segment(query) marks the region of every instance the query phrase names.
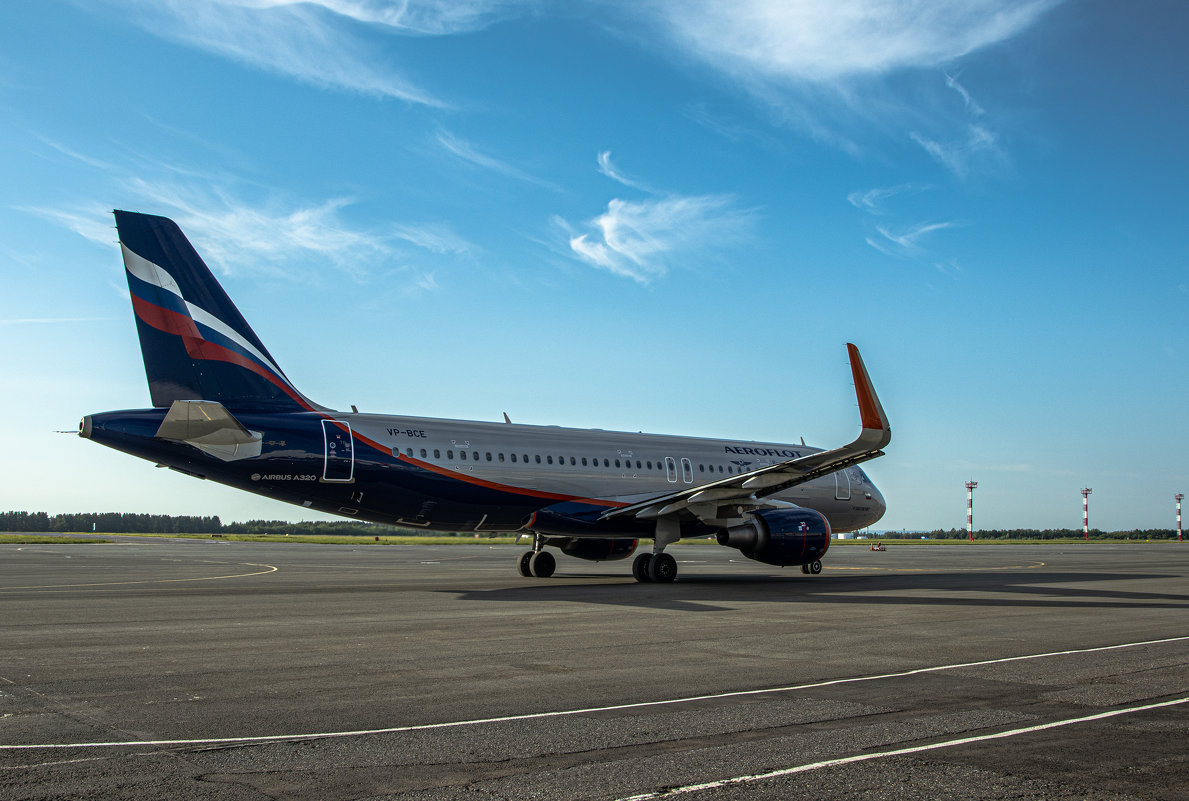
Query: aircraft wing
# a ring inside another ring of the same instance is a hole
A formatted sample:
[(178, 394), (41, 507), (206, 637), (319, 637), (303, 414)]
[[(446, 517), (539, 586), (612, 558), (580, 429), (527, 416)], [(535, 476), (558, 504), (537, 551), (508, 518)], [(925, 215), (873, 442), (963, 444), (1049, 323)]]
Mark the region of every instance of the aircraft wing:
[(814, 453), (708, 483), (655, 496), (604, 512), (600, 519), (609, 519), (628, 516), (651, 519), (687, 512), (701, 519), (718, 519), (718, 507), (737, 505), (756, 507), (763, 505), (763, 498), (795, 486), (883, 455), (883, 449), (891, 440), (890, 426), (856, 346), (849, 343), (847, 345), (860, 413), (862, 430), (854, 441), (840, 448)]

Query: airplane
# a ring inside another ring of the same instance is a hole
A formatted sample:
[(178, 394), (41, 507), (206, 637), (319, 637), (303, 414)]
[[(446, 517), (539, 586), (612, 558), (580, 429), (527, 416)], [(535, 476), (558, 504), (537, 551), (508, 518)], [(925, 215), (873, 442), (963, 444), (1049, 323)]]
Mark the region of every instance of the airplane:
[(114, 212), (153, 408), (96, 413), (81, 418), (79, 436), (180, 472), (317, 511), (367, 521), (430, 530), (531, 535), (533, 546), (516, 559), (521, 576), (548, 579), (557, 567), (549, 546), (571, 557), (593, 561), (627, 560), (643, 539), (654, 546), (634, 556), (631, 575), (639, 582), (672, 583), (678, 564), (665, 547), (683, 538), (712, 538), (753, 560), (775, 566), (800, 566), (803, 574), (819, 574), (832, 533), (858, 530), (879, 521), (886, 508), (883, 496), (858, 464), (881, 456), (890, 439), (890, 426), (856, 346), (847, 344), (862, 430), (852, 443), (828, 450), (797, 444), (741, 441), (517, 424), (473, 421), (345, 412), (319, 405), (303, 395), (285, 375), (174, 221), (160, 216), (118, 210)]

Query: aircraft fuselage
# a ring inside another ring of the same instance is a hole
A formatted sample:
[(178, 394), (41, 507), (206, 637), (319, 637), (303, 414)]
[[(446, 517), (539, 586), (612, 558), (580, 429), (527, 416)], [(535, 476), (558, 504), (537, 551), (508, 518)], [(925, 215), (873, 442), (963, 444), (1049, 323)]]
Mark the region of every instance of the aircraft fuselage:
[[(259, 454), (240, 458), (213, 457), (193, 445), (156, 436), (167, 409), (145, 409), (94, 414), (84, 419), (81, 434), (101, 443), (192, 475), (319, 511), (376, 522), (448, 531), (515, 531), (526, 527), (535, 511), (551, 506), (581, 520), (640, 498), (699, 485), (821, 451), (808, 446), (515, 424), (354, 413), (297, 412), (283, 413), (234, 412), (245, 428), (260, 435)], [(834, 531), (850, 531), (874, 524), (884, 513), (883, 496), (860, 468), (855, 465), (771, 496), (822, 513)], [(607, 535), (652, 536), (652, 522), (629, 517), (600, 523), (597, 530)], [(693, 525), (683, 526), (683, 536), (715, 533), (712, 527)]]

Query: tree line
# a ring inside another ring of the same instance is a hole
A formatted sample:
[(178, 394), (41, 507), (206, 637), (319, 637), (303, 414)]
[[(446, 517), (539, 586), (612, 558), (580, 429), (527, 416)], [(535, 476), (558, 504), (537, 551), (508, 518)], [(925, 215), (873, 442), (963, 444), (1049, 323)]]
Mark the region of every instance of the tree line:
[(223, 524), (218, 516), (183, 516), (117, 512), (48, 514), (44, 512), (9, 511), (0, 513), (0, 532), (93, 532), (100, 533), (231, 534), (274, 534), (340, 536), (381, 536), (442, 535), (441, 533), (356, 521), (310, 521), (292, 522), (277, 520), (253, 520)]
[[(437, 532), (350, 520), (289, 522), (280, 520), (253, 520), (223, 524), (218, 516), (183, 516), (112, 512), (100, 513), (66, 513), (51, 515), (44, 512), (10, 511), (0, 513), (0, 532), (61, 532), (209, 534), (359, 536), (444, 536)], [(975, 540), (1032, 539), (1036, 540), (1082, 538), (1084, 533), (1079, 529), (975, 530)], [(1090, 539), (1176, 539), (1175, 529), (1139, 529), (1109, 532), (1091, 528)], [(868, 537), (883, 539), (968, 539), (966, 529), (939, 529), (927, 532), (897, 532), (869, 533)]]
[[(974, 540), (1005, 540), (1016, 539), (1049, 540), (1077, 538), (1081, 539), (1085, 537), (1084, 532), (1080, 529), (1050, 529), (974, 530)], [(1097, 529), (1089, 529), (1089, 539), (1176, 539), (1178, 533), (1173, 529), (1138, 529), (1107, 532)], [(872, 534), (868, 536), (884, 539), (918, 539), (925, 537), (932, 539), (968, 539), (970, 535), (965, 529), (940, 529), (927, 532), (887, 532), (878, 535)]]

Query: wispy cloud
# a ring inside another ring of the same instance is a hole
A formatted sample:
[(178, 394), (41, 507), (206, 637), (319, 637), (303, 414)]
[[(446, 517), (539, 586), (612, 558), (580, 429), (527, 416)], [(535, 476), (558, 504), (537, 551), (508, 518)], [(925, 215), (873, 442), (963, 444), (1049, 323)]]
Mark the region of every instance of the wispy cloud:
[(926, 185), (907, 183), (891, 187), (875, 188), (853, 192), (847, 195), (847, 200), (852, 206), (869, 213), (879, 215), (885, 213), (884, 202), (898, 195), (921, 192), (931, 188)]
[(118, 318), (98, 317), (63, 317), (59, 318), (30, 318), (0, 319), (0, 326), (46, 325), (87, 323), (94, 322), (109, 322)]
[(985, 111), (978, 103), (974, 101), (967, 89), (959, 83), (956, 77), (946, 73), (945, 75), (946, 85), (960, 95), (963, 100), (965, 108), (975, 117), (979, 117), (984, 115)]
[(888, 255), (901, 256), (920, 253), (922, 249), (920, 240), (930, 234), (939, 231), (957, 227), (962, 224), (952, 221), (931, 223), (921, 223), (898, 232), (892, 230), (885, 226), (877, 226), (876, 229), (882, 238), (867, 237), (865, 241), (872, 247)]
[(436, 138), (439, 144), (455, 157), (478, 167), (515, 179), (558, 191), (559, 187), (550, 182), (532, 175), (506, 161), (497, 158), (481, 151), (470, 142), (445, 131), (440, 131)]
[(44, 144), (60, 154), (65, 156), (73, 160), (91, 167), (102, 170), (111, 170), (113, 165), (109, 163), (86, 155), (78, 152), (66, 146), (61, 143), (42, 136), (37, 136)]
[[(179, 166), (137, 159), (137, 170), (145, 176), (119, 180), (117, 193), (124, 208), (146, 208), (176, 220), (212, 267), (224, 273), (243, 270), (268, 272), (282, 277), (314, 280), (330, 269), (364, 282), (381, 268), (391, 269), (397, 263), (407, 285), (428, 291), (439, 286), (434, 272), (446, 259), (475, 253), (476, 247), (443, 222), (403, 221), (368, 227), (351, 222), (344, 211), (354, 204), (353, 198), (341, 197), (312, 203), (295, 200), (273, 190), (251, 188), (251, 200), (233, 188), (239, 183), (233, 176), (204, 174)], [(76, 201), (62, 207), (20, 207), (16, 209), (45, 219), (109, 248), (119, 239), (106, 205)], [(112, 171), (127, 172), (114, 165)]]
[[(950, 68), (965, 55), (1012, 38), (1034, 25), (1044, 13), (1065, 0), (955, 0), (933, 3), (916, 0), (837, 0), (827, 3), (804, 0), (741, 0), (729, 4), (712, 0), (658, 0), (631, 6), (644, 21), (658, 30), (656, 38), (688, 61), (704, 64), (766, 105), (777, 121), (858, 157), (870, 148), (874, 133), (909, 129), (946, 131), (961, 123), (939, 107), (925, 113), (918, 94), (904, 95), (905, 73)], [(948, 87), (963, 96), (969, 114), (982, 110), (962, 84), (950, 76)], [(943, 142), (956, 136), (934, 132), (932, 139)]]
[(752, 211), (739, 208), (731, 195), (703, 195), (699, 196), (671, 196), (637, 202), (614, 199), (609, 202), (607, 211), (587, 223), (588, 232), (580, 232), (558, 217), (554, 221), (567, 233), (569, 248), (576, 257), (586, 263), (645, 284), (664, 276), (676, 262), (697, 258), (706, 252), (736, 242), (746, 234), (754, 215)]
[(22, 211), (40, 217), (65, 228), (93, 242), (109, 247), (118, 241), (112, 217), (100, 215), (99, 208), (83, 209), (68, 209), (37, 207), (14, 207), (18, 211)]
[(836, 0), (830, 3), (751, 0), (724, 3), (713, 0), (657, 0), (649, 6), (680, 49), (720, 70), (740, 77), (758, 77), (786, 82), (828, 83), (852, 77), (883, 74), (906, 67), (934, 67), (1013, 36), (1032, 25), (1042, 13), (1057, 4), (1058, 0), (956, 0), (944, 3), (922, 3), (915, 0)]
[[(409, 13), (400, 13), (398, 6), (366, 0), (323, 0), (317, 3), (266, 0), (108, 0), (135, 22), (158, 36), (316, 86), (354, 91), (431, 106), (447, 106), (444, 101), (384, 64), (389, 60), (351, 30), (350, 21), (386, 24), (391, 29), (418, 33), (453, 32), (452, 19), (461, 31), (485, 18), (477, 11), (470, 15), (433, 14), (434, 7), (446, 8), (444, 4), (418, 3), (401, 4)], [(402, 18), (409, 20), (406, 26), (398, 24)]]
[(910, 133), (911, 139), (919, 145), (934, 159), (960, 178), (966, 178), (971, 170), (972, 161), (980, 157), (990, 157), (1000, 162), (1004, 159), (1004, 155), (997, 143), (997, 136), (983, 125), (973, 124), (967, 126), (966, 135), (963, 139), (944, 143), (937, 141), (915, 131)]
[(657, 193), (639, 180), (628, 176), (613, 164), (610, 151), (603, 151), (598, 154), (597, 160), (600, 173), (630, 188), (634, 188), (652, 194)]
[(275, 200), (267, 204), (247, 203), (224, 192), (212, 194), (171, 183), (135, 179), (132, 188), (155, 208), (166, 210), (194, 239), (201, 239), (203, 256), (228, 273), (245, 264), (270, 264), (278, 268), (311, 259), (357, 277), (363, 276), (369, 263), (391, 254), (390, 237), (383, 234), (350, 227), (338, 213), (352, 202), (349, 198), (336, 198), (316, 204), (285, 208)]

